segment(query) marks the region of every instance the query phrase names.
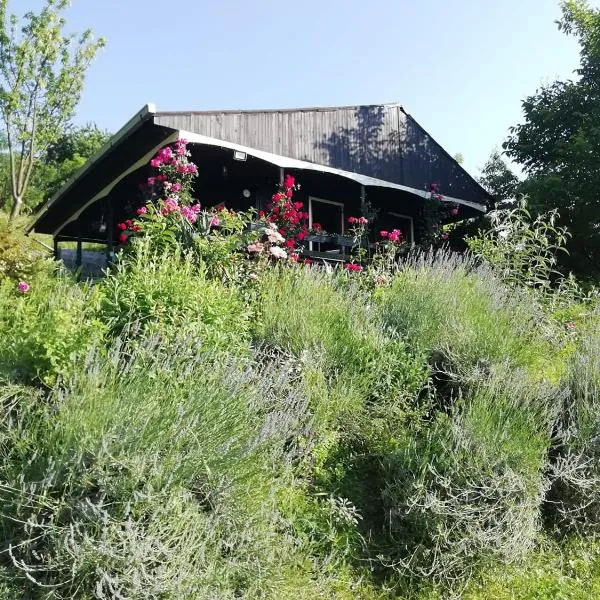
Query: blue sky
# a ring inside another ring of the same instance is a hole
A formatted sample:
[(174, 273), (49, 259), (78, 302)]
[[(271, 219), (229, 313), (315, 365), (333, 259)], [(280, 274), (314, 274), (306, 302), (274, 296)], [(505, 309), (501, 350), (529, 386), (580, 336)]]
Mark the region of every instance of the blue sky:
[[(509, 127), (520, 121), (520, 101), (542, 84), (570, 76), (578, 61), (577, 43), (559, 32), (554, 22), (560, 15), (558, 0), (306, 0), (299, 2), (267, 0), (95, 0), (75, 0), (68, 14), (69, 27), (76, 30), (90, 27), (107, 38), (107, 45), (90, 70), (77, 121), (94, 123), (115, 132), (145, 103), (154, 102), (159, 110), (245, 109), (364, 104), (399, 102), (452, 154), (463, 153), (467, 170), (476, 174), (494, 147), (501, 144)], [(21, 8), (21, 0), (13, 0), (12, 9)]]

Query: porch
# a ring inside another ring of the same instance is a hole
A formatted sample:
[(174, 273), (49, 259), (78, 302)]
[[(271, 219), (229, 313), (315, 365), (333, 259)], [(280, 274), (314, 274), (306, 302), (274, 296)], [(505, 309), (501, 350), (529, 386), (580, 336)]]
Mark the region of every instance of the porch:
[[(399, 229), (409, 244), (419, 243), (424, 229), (423, 206), (430, 193), (356, 173), (272, 154), (187, 132), (175, 132), (130, 167), (102, 188), (54, 232), (56, 254), (59, 255), (63, 241), (76, 242), (75, 267), (81, 267), (83, 256), (81, 249), (83, 242), (104, 243), (108, 262), (114, 257), (116, 224), (130, 218), (142, 201), (140, 185), (156, 173), (149, 165), (149, 161), (158, 149), (180, 138), (188, 139), (191, 159), (199, 167), (193, 193), (205, 209), (221, 205), (233, 210), (265, 210), (273, 194), (286, 174), (292, 174), (301, 187), (294, 195), (294, 202), (301, 202), (309, 216), (308, 225), (312, 233), (304, 242), (303, 256), (325, 261), (346, 261), (355, 249), (356, 241), (350, 233), (347, 219), (351, 216), (367, 216), (370, 221), (370, 244), (375, 243), (378, 231)], [(461, 219), (476, 214), (482, 209), (470, 202), (445, 196), (446, 201), (461, 204)]]

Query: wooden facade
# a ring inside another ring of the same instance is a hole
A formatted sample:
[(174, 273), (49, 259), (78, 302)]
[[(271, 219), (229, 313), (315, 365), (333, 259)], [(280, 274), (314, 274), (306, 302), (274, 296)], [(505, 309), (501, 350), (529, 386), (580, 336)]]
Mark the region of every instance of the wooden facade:
[(435, 182), (441, 183), (444, 193), (450, 196), (485, 204), (486, 194), (478, 184), (399, 104), (352, 107), (291, 109), (287, 110), (190, 112), (161, 112), (156, 115), (155, 123), (177, 130), (183, 130), (261, 150), (274, 154), (357, 173), (419, 189)]

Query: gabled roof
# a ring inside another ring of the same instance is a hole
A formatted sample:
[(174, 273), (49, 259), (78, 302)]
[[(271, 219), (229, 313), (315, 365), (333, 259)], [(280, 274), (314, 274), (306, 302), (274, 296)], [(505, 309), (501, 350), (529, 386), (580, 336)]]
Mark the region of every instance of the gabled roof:
[(140, 111), (43, 206), (30, 229), (54, 233), (67, 221), (73, 220), (89, 204), (107, 194), (126, 173), (142, 165), (151, 154), (176, 136), (187, 137), (194, 143), (241, 149), (250, 155), (286, 168), (307, 169), (331, 173), (357, 181), (363, 185), (396, 188), (423, 197), (428, 197), (429, 183), (444, 182), (441, 191), (446, 199), (484, 211), (489, 196), (485, 190), (398, 104), (270, 110), (156, 112), (155, 106), (148, 104)]
[(428, 132), (397, 102), (378, 105), (252, 110), (166, 111), (156, 113), (155, 123), (175, 129), (184, 130), (287, 157), (349, 171), (422, 190), (432, 183), (443, 183), (442, 193), (486, 206), (489, 195), (455, 159), (438, 144)]

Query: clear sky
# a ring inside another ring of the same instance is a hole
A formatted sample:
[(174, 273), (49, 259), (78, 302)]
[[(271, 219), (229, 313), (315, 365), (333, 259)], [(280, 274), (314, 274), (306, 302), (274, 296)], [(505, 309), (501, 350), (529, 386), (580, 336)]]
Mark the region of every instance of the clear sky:
[[(92, 122), (115, 132), (148, 101), (156, 104), (159, 110), (248, 109), (367, 104), (399, 102), (452, 154), (463, 153), (467, 170), (476, 174), (493, 148), (503, 142), (509, 127), (520, 121), (520, 101), (543, 83), (570, 76), (579, 61), (576, 42), (558, 31), (554, 21), (560, 16), (559, 0), (306, 0), (291, 2), (284, 0), (75, 0), (68, 14), (69, 28), (78, 30), (89, 26), (107, 38), (107, 45), (91, 68), (77, 118), (79, 123)], [(13, 0), (12, 9), (35, 5), (40, 0)]]

